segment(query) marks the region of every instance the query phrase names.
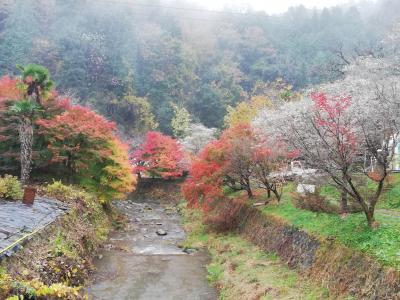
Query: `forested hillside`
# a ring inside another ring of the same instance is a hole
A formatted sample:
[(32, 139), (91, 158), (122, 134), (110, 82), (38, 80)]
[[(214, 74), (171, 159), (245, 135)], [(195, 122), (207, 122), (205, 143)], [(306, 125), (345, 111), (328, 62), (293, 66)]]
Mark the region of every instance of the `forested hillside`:
[(363, 55), (384, 56), (380, 44), (400, 10), (400, 2), (388, 0), (336, 7), (320, 11), (307, 9), (301, 6), (290, 9), (282, 15), (270, 16), (262, 12), (213, 12), (179, 1), (156, 1), (138, 2), (102, 0), (95, 1), (59, 0), (3, 0), (0, 4), (0, 75), (16, 73), (16, 64), (38, 63), (47, 67), (57, 83), (57, 90), (82, 104), (90, 104), (93, 108), (114, 120), (130, 135), (136, 135), (158, 127), (163, 132), (172, 134), (171, 121), (175, 112), (184, 107), (188, 110), (193, 121), (200, 122), (209, 127), (221, 127), (228, 107), (262, 93), (259, 87), (280, 77), (295, 89), (300, 89), (341, 76), (341, 68), (356, 56)]

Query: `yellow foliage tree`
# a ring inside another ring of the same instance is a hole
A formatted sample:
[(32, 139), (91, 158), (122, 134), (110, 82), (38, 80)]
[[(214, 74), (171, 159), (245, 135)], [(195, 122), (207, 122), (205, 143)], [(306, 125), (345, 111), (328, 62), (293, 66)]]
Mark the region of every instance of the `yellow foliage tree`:
[(224, 123), (226, 127), (231, 127), (241, 123), (250, 123), (256, 116), (259, 111), (265, 108), (268, 108), (272, 106), (272, 102), (266, 96), (258, 95), (251, 97), (250, 101), (241, 102), (235, 107), (228, 107), (228, 112), (224, 119)]

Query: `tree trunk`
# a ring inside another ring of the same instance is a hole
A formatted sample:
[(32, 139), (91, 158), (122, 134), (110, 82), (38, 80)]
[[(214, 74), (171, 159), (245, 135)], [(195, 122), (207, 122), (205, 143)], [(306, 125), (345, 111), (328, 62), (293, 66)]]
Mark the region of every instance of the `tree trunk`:
[(246, 189), (249, 200), (251, 198), (253, 198), (253, 194), (251, 188), (248, 188)]
[(267, 198), (269, 199), (271, 196), (271, 189), (267, 188)]
[(242, 188), (246, 190), (247, 192), (248, 198), (253, 198), (253, 193), (251, 188), (250, 179), (248, 178), (242, 178), (241, 180), (241, 184)]
[(374, 224), (375, 221), (374, 216), (374, 210), (368, 210), (364, 212), (366, 216), (368, 224), (369, 227), (372, 228)]
[(341, 197), (341, 212), (343, 213), (347, 213), (348, 211), (348, 196), (347, 192), (343, 189), (342, 188)]
[(278, 191), (276, 188), (274, 190), (273, 188), (273, 192), (277, 199), (278, 203), (280, 202), (281, 198), (281, 193), (280, 195)]
[(23, 120), (20, 124), (18, 129), (19, 133), (20, 145), (21, 149), (20, 150), (21, 175), (21, 184), (26, 185), (29, 181), (32, 164), (32, 158), (33, 136), (33, 126), (31, 122), (27, 120)]
[[(348, 177), (345, 177), (348, 184), (348, 185), (353, 193), (354, 194), (350, 194), (361, 206), (363, 210), (367, 220), (369, 228), (370, 227), (372, 227), (374, 223), (374, 210), (376, 202), (382, 190), (383, 184), (383, 180), (379, 183), (377, 191), (375, 195), (375, 199), (373, 203), (369, 205), (365, 199), (361, 196), (359, 192), (354, 185), (352, 181), (351, 177), (347, 176)], [(343, 188), (347, 188), (344, 185)]]

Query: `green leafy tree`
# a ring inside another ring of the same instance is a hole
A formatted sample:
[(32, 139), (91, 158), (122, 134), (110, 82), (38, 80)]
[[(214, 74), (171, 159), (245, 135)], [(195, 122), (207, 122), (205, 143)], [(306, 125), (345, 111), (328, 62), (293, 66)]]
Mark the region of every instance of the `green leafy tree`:
[(184, 137), (189, 127), (191, 121), (191, 117), (189, 112), (184, 107), (180, 107), (174, 103), (170, 103), (174, 111), (174, 116), (171, 121), (171, 126), (175, 137), (180, 138)]
[(138, 134), (153, 130), (157, 128), (158, 126), (152, 111), (152, 107), (147, 98), (128, 95), (120, 99), (115, 99), (108, 103), (106, 110), (108, 116), (109, 116), (115, 121), (122, 126), (127, 134)]

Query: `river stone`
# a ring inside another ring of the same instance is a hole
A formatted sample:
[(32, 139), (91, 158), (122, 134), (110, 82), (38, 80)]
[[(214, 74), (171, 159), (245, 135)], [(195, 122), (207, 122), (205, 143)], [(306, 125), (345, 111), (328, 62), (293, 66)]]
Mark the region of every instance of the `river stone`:
[(162, 229), (158, 229), (156, 232), (156, 234), (160, 236), (164, 236), (168, 234), (167, 233), (166, 231)]
[(190, 248), (184, 248), (183, 252), (189, 254), (195, 253), (196, 251), (196, 249)]

